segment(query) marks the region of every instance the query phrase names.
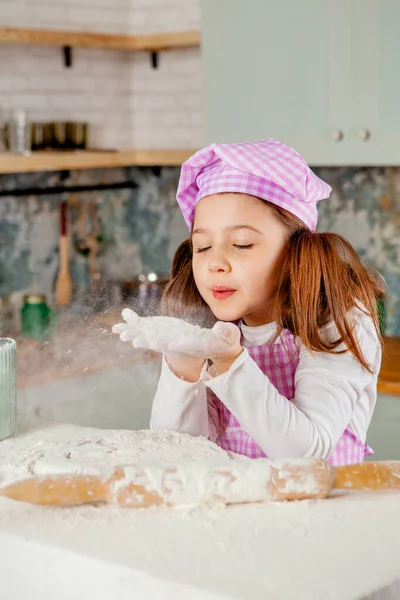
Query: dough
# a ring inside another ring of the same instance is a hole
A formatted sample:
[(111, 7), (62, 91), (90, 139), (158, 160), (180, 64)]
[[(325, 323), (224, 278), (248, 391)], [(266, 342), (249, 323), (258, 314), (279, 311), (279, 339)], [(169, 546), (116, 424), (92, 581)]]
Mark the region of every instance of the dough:
[(127, 465), (150, 465), (160, 466), (183, 461), (196, 461), (217, 464), (231, 460), (235, 455), (226, 452), (213, 443), (205, 439), (169, 431), (160, 431), (142, 430), (138, 431), (89, 429), (63, 426), (65, 430), (69, 428), (74, 435), (64, 441), (49, 439), (35, 439), (38, 435), (24, 436), (24, 444), (18, 438), (3, 441), (0, 446), (0, 486), (35, 475), (70, 474), (101, 475), (113, 470), (116, 466)]

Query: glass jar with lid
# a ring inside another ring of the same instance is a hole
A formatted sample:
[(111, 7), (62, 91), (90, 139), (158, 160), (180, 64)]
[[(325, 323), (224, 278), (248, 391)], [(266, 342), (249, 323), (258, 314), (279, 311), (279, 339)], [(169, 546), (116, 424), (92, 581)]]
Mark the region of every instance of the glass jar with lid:
[(54, 329), (56, 322), (56, 314), (48, 305), (46, 301), (46, 296), (39, 294), (32, 294), (24, 296), (24, 303), (21, 310), (21, 327), (23, 336), (29, 338), (39, 340), (46, 338)]

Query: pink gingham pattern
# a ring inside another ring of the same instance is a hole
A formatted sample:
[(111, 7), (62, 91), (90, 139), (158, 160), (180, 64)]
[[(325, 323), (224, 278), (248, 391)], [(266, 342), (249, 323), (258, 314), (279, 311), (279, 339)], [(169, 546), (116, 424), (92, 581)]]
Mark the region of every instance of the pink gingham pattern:
[[(299, 360), (299, 352), (295, 338), (289, 331), (285, 330), (275, 343), (249, 347), (248, 350), (250, 355), (262, 371), (267, 376), (278, 391), (290, 401), (295, 396), (295, 375)], [(265, 454), (247, 432), (243, 429), (238, 421), (222, 402), (214, 395), (214, 401), (223, 423), (224, 431), (215, 442), (223, 449), (255, 459), (260, 458), (266, 458)], [(357, 438), (347, 427), (328, 460), (331, 465), (343, 465), (364, 462), (364, 456), (373, 454), (372, 449)], [(208, 393), (213, 394), (209, 389)]]
[(201, 199), (212, 194), (226, 192), (233, 192), (251, 195), (270, 202), (286, 210), (300, 218), (311, 230), (315, 230), (317, 222), (317, 201), (328, 198), (332, 188), (314, 174), (300, 155), (292, 148), (275, 139), (257, 141), (232, 144), (212, 144), (200, 150), (183, 163), (177, 192), (177, 200), (185, 220), (190, 230), (193, 224), (195, 207)]

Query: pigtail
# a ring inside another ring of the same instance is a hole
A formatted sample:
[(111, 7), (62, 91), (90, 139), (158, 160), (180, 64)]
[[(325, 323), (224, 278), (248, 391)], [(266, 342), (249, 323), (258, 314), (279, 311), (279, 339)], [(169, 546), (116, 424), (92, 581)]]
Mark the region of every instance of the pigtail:
[[(297, 336), (308, 349), (332, 354), (346, 352), (337, 350), (338, 346), (343, 342), (363, 367), (372, 372), (357, 343), (353, 330), (354, 325), (347, 312), (356, 305), (372, 319), (379, 338), (380, 336), (377, 309), (377, 299), (384, 297), (383, 279), (366, 268), (353, 248), (342, 236), (331, 233), (315, 233), (303, 228), (290, 235), (277, 288), (277, 323), (280, 330), (287, 329)], [(334, 321), (339, 333), (339, 339), (332, 342), (326, 341), (319, 329), (330, 320)]]
[(181, 243), (176, 252), (173, 261), (170, 280), (164, 290), (161, 302), (161, 314), (168, 316), (172, 316), (181, 318), (193, 324), (199, 325), (203, 327), (212, 327), (216, 320), (210, 309), (201, 296), (198, 291), (194, 279), (192, 269), (192, 247), (191, 240), (189, 239)]

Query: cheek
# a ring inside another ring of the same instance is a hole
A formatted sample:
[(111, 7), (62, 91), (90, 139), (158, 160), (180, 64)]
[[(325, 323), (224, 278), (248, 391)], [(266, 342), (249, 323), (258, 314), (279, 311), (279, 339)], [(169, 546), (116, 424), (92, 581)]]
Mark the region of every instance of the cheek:
[(202, 271), (201, 266), (199, 263), (198, 259), (193, 258), (192, 263), (192, 269), (194, 280), (196, 284), (197, 287), (201, 286), (201, 281), (202, 279), (201, 275)]
[(276, 276), (276, 261), (269, 259), (265, 260), (265, 256), (251, 261), (245, 265), (243, 265), (243, 269), (241, 269), (243, 276), (249, 283), (249, 287), (258, 292), (269, 292), (274, 287)]

